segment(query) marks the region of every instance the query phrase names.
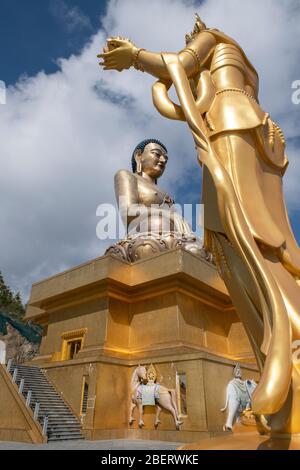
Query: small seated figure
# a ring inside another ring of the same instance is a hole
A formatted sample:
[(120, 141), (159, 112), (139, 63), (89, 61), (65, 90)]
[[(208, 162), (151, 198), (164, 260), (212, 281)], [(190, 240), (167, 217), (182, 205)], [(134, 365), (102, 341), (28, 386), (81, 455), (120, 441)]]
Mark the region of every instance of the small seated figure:
[(144, 406), (156, 406), (156, 412), (154, 425), (156, 429), (161, 422), (160, 419), (161, 410), (169, 411), (173, 417), (176, 428), (178, 431), (183, 423), (180, 419), (177, 406), (177, 393), (175, 389), (168, 388), (157, 382), (157, 373), (155, 368), (152, 363), (148, 368), (139, 365), (133, 372), (131, 382), (131, 388), (130, 411), (129, 424), (132, 425), (135, 420), (132, 413), (137, 406), (139, 414), (139, 427), (142, 428), (146, 425), (143, 420), (144, 410)]
[(146, 375), (147, 379), (146, 383), (141, 383), (137, 390), (137, 398), (142, 400), (142, 406), (148, 405), (152, 405), (154, 406), (160, 397), (160, 385), (156, 381), (156, 372), (152, 364), (147, 370)]
[(164, 173), (168, 160), (167, 148), (156, 139), (147, 139), (138, 144), (133, 153), (132, 160), (132, 172), (125, 170), (120, 170), (115, 177), (115, 192), (121, 217), (127, 231), (127, 238), (110, 247), (107, 252), (132, 262), (151, 256), (155, 253), (178, 247), (180, 246), (211, 262), (211, 258), (205, 252), (200, 241), (192, 231), (189, 225), (175, 209), (175, 202), (169, 194), (157, 185), (158, 180)]
[(232, 431), (233, 427), (236, 422), (240, 422), (243, 424), (251, 425), (251, 424), (255, 425), (255, 419), (251, 409), (251, 398), (257, 386), (256, 382), (253, 380), (242, 380), (242, 371), (239, 364), (236, 364), (234, 371), (234, 377), (228, 384), (226, 392), (226, 402), (225, 407), (220, 411), (225, 412), (227, 409), (227, 418), (226, 423), (223, 428), (224, 431)]

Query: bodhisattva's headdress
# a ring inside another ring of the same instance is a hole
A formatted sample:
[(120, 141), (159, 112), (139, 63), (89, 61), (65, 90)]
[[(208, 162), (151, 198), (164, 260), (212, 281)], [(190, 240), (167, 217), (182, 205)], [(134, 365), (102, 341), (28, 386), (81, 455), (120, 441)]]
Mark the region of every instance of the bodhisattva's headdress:
[(207, 29), (206, 25), (201, 19), (197, 13), (195, 13), (196, 21), (194, 28), (191, 34), (189, 35), (188, 33), (186, 36), (186, 42), (187, 46), (191, 41), (193, 41), (198, 34), (202, 31)]

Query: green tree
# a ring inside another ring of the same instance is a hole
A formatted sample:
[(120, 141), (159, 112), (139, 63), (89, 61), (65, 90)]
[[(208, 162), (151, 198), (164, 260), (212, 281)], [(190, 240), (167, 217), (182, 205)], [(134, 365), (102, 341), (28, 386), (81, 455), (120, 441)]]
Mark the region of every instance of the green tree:
[(10, 288), (6, 284), (2, 274), (0, 270), (0, 311), (14, 319), (21, 320), (24, 316), (25, 312), (25, 308), (22, 302), (21, 298), (20, 293), (14, 294)]

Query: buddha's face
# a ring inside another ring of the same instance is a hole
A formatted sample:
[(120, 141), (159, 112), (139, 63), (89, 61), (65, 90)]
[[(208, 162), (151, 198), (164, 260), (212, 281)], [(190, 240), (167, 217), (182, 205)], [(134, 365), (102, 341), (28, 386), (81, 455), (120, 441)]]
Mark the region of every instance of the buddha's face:
[(153, 179), (158, 179), (164, 173), (168, 158), (166, 151), (159, 144), (153, 143), (149, 143), (145, 148), (143, 153), (136, 156), (137, 164), (140, 158), (141, 168), (143, 173), (146, 174)]

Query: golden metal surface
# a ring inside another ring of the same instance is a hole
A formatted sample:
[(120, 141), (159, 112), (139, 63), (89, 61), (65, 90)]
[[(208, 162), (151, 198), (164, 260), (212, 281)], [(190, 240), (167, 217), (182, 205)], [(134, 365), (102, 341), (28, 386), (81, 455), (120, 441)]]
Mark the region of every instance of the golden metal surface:
[(127, 231), (126, 237), (108, 248), (105, 254), (110, 254), (120, 259), (133, 263), (151, 257), (157, 253), (180, 247), (195, 254), (207, 261), (213, 262), (211, 254), (206, 252), (203, 247), (203, 241), (194, 234), (188, 223), (176, 209), (175, 202), (169, 194), (158, 186), (158, 180), (164, 173), (168, 159), (167, 151), (164, 145), (155, 139), (147, 139), (138, 144), (133, 153), (132, 160), (132, 172), (125, 170), (119, 170), (115, 176), (115, 192), (120, 214), (124, 225)]
[(300, 438), (299, 436), (271, 438), (264, 436), (260, 436), (253, 432), (249, 433), (244, 432), (226, 436), (204, 439), (198, 443), (180, 447), (179, 450), (212, 450), (216, 451), (233, 450), (277, 450), (300, 450)]
[(87, 328), (83, 328), (81, 329), (75, 330), (67, 332), (62, 334), (62, 339), (68, 341), (66, 340), (71, 340), (78, 339), (78, 338), (82, 339), (87, 332)]
[(84, 342), (85, 336), (87, 332), (87, 328), (83, 328), (81, 329), (75, 330), (67, 332), (66, 332), (61, 335), (62, 341), (60, 356), (56, 353), (55, 352), (53, 357), (52, 355), (52, 360), (58, 359), (63, 361), (70, 360), (70, 352), (71, 342), (78, 341), (81, 343), (80, 349), (84, 346)]
[[(139, 49), (138, 57), (139, 67), (160, 80), (153, 90), (155, 107), (165, 116), (186, 121), (192, 133), (198, 150), (199, 160), (203, 168), (203, 201), (205, 205), (205, 235), (206, 247), (212, 250), (221, 275), (247, 332), (263, 376), (253, 398), (253, 410), (258, 415), (271, 415), (268, 431), (275, 434), (300, 433), (300, 367), (292, 360), (292, 342), (300, 339), (300, 298), (299, 294), (300, 252), (290, 226), (282, 190), (282, 178), (288, 163), (282, 131), (259, 105), (258, 98), (259, 77), (243, 50), (233, 39), (215, 29), (208, 29), (198, 17), (192, 35), (187, 37), (188, 47), (177, 54), (153, 53)], [(110, 38), (104, 53), (99, 55), (103, 60), (104, 69), (122, 70), (131, 67), (137, 55), (137, 47), (125, 39)], [(181, 106), (175, 106), (166, 93), (173, 83)], [(198, 107), (204, 95), (215, 90), (212, 102), (207, 101), (209, 109)], [(202, 73), (206, 73), (206, 85), (211, 81), (211, 85), (201, 86)]]
[[(188, 224), (173, 208), (174, 202), (171, 196), (157, 185), (157, 181), (164, 173), (168, 160), (168, 156), (166, 150), (159, 143), (153, 142), (149, 142), (143, 150), (135, 150), (134, 157), (136, 168), (134, 172), (123, 170), (118, 171), (115, 177), (115, 192), (121, 217), (129, 235), (132, 231), (135, 234), (139, 232), (137, 226), (145, 226), (147, 234), (152, 233), (176, 232), (185, 235), (191, 235), (192, 232)], [(131, 215), (132, 207), (134, 210)]]
[[(81, 415), (83, 376), (88, 380), (88, 403), (87, 412), (83, 419), (84, 431), (89, 438), (138, 438), (192, 442), (221, 431), (225, 418), (219, 410), (224, 403), (226, 386), (232, 374), (232, 369), (236, 361), (241, 361), (247, 378), (259, 376), (245, 331), (233, 308), (225, 287), (214, 266), (181, 249), (164, 253), (131, 265), (109, 256), (94, 260), (34, 285), (26, 315), (45, 325), (40, 354), (33, 363), (47, 370), (47, 376), (64, 396), (77, 415)], [(155, 429), (155, 410), (145, 410), (145, 430), (140, 430), (136, 421), (129, 430), (129, 384), (133, 370), (140, 364), (146, 365), (155, 364), (159, 380), (169, 389), (176, 389), (176, 371), (186, 375), (187, 391), (187, 414), (183, 417), (180, 431), (175, 431), (172, 415), (164, 412), (159, 428)], [(61, 336), (67, 332), (77, 334), (87, 328), (83, 349), (71, 360), (62, 360), (61, 354), (54, 354), (61, 349)]]
[[(90, 438), (138, 438), (192, 442), (221, 431), (225, 418), (219, 410), (223, 404), (226, 385), (230, 379), (235, 360), (241, 360), (247, 377), (259, 377), (244, 330), (234, 311), (224, 311), (220, 305), (218, 309), (190, 296), (189, 292), (183, 289), (191, 284), (191, 279), (181, 286), (181, 292), (156, 296), (153, 288), (151, 298), (143, 298), (131, 305), (107, 296), (107, 301), (90, 301), (88, 293), (82, 290), (79, 304), (66, 307), (62, 296), (60, 309), (51, 314), (46, 313), (49, 323), (41, 349), (41, 356), (34, 362), (47, 371), (47, 375), (72, 406), (79, 417), (81, 411), (82, 385), (83, 376), (89, 376), (89, 399), (97, 395), (95, 409), (88, 409), (84, 421), (84, 430)], [(126, 399), (132, 371), (139, 364), (155, 363), (159, 379), (170, 389), (176, 388), (176, 370), (187, 375), (187, 402), (188, 412), (180, 431), (174, 431), (174, 423), (170, 415), (165, 413), (159, 430), (154, 428), (155, 411), (146, 410), (144, 434), (138, 427), (138, 423), (134, 423), (132, 431), (128, 429), (129, 405)], [(46, 356), (59, 347), (61, 332), (78, 328), (83, 324), (89, 327), (84, 347), (75, 359), (68, 361), (51, 362)], [(168, 253), (157, 258), (156, 263), (164, 266)], [(212, 304), (215, 299), (217, 290), (210, 290)], [(202, 288), (202, 283), (198, 282), (198, 294)], [(189, 260), (195, 257), (186, 253)], [(141, 295), (145, 288), (140, 286)]]

